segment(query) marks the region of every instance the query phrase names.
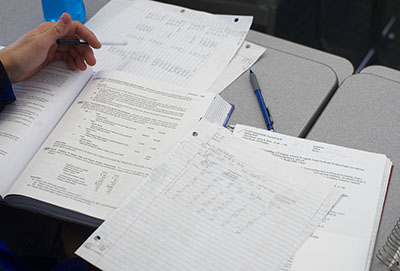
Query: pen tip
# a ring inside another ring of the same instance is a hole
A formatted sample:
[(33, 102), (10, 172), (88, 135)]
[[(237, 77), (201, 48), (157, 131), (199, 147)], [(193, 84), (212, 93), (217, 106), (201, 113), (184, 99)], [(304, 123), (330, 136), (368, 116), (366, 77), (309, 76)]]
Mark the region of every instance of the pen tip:
[(250, 73), (254, 73), (253, 72), (250, 68), (250, 71), (249, 69)]

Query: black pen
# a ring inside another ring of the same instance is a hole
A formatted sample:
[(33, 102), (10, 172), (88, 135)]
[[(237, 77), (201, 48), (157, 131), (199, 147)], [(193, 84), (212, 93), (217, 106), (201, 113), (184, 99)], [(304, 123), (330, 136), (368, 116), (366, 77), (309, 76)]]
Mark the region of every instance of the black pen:
[[(88, 45), (88, 42), (80, 39), (57, 39), (56, 42), (59, 45), (71, 45), (75, 46), (80, 45)], [(123, 46), (128, 44), (126, 43), (128, 42), (124, 41), (122, 42), (101, 42), (102, 45)]]
[(250, 80), (253, 88), (257, 97), (265, 122), (269, 131), (274, 131), (272, 118), (267, 107), (266, 106), (260, 89), (256, 76), (250, 68)]

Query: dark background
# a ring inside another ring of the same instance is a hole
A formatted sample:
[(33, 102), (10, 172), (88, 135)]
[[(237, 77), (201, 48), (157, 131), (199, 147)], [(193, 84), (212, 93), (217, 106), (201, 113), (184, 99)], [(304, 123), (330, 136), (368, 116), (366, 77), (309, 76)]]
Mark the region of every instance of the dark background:
[[(290, 40), (315, 48), (318, 48), (337, 55), (342, 56), (351, 61), (354, 67), (357, 68), (371, 47), (375, 47), (375, 58), (368, 64), (377, 64), (394, 68), (395, 69), (400, 69), (400, 39), (396, 37), (400, 35), (400, 17), (398, 21), (396, 16), (400, 14), (400, 1), (396, 0), (379, 0), (375, 1), (367, 0), (334, 0), (330, 1), (288, 0), (281, 1), (277, 14), (277, 18), (275, 31), (274, 35)], [(396, 20), (386, 37), (381, 37), (381, 33), (392, 17)]]
[(360, 65), (371, 47), (374, 53), (367, 65), (373, 64), (386, 66), (396, 69), (400, 69), (400, 39), (396, 37), (400, 35), (400, 19), (395, 21), (385, 37), (380, 36), (382, 31), (391, 18), (395, 19), (398, 13), (400, 18), (400, 0), (394, 0), (193, 0), (189, 1), (183, 0), (162, 0), (162, 1), (214, 13), (237, 14), (248, 14), (254, 16), (252, 29), (341, 56), (351, 61), (355, 69)]

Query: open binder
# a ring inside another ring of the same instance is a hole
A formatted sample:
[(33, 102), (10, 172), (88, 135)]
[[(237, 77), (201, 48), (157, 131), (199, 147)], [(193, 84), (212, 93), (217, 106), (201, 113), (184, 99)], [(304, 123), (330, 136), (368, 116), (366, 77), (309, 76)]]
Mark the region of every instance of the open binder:
[(377, 257), (382, 263), (389, 267), (389, 270), (400, 270), (400, 218), (399, 218), (396, 223), (391, 232), (387, 238), (387, 239), (384, 246), (379, 250), (378, 249)]

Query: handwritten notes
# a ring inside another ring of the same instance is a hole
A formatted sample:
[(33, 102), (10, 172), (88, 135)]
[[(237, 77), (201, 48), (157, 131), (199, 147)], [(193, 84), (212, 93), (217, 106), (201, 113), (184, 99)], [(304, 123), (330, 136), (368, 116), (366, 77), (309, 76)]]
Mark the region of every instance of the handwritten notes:
[(276, 270), (283, 266), (318, 225), (338, 199), (341, 193), (329, 180), (321, 178), (296, 167), (282, 167), (282, 162), (268, 154), (252, 148), (241, 140), (233, 138), (229, 131), (206, 122), (202, 122), (193, 129), (146, 181), (142, 183), (78, 250), (77, 254), (101, 268), (108, 270)]

